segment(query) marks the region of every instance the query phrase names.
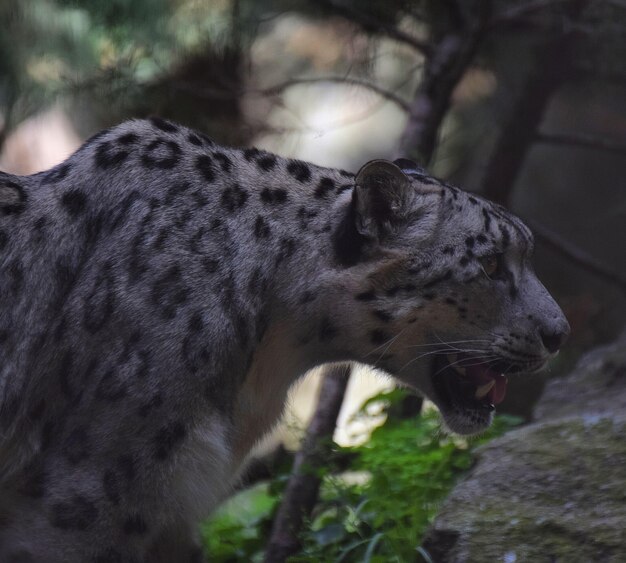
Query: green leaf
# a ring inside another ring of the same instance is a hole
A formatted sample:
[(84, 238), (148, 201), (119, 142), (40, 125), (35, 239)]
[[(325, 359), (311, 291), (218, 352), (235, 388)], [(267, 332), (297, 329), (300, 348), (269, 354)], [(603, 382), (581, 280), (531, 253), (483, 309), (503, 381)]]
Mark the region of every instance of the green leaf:
[(369, 543), (367, 548), (363, 559), (363, 563), (370, 563), (373, 554), (379, 541), (383, 538), (383, 534), (379, 532), (373, 536)]
[(319, 530), (313, 533), (313, 536), (318, 544), (318, 545), (323, 546), (337, 542), (345, 537), (345, 529), (341, 524), (336, 523), (330, 524)]

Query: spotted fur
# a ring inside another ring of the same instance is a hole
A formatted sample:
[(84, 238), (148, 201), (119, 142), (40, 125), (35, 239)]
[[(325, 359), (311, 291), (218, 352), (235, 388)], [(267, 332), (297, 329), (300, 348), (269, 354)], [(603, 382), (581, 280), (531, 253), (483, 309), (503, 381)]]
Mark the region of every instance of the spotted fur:
[[(533, 237), (523, 223), (502, 208), (432, 178), (408, 161), (368, 163), (357, 176), (256, 150), (221, 148), (206, 136), (160, 119), (128, 122), (96, 135), (62, 165), (27, 178), (0, 174), (0, 560), (62, 562), (113, 561), (198, 561), (196, 523), (227, 493), (250, 449), (279, 419), (290, 384), (309, 369), (326, 362), (359, 361), (383, 369), (437, 401), (428, 372), (430, 351), (453, 346), (480, 351), (530, 366), (544, 362), (566, 329), (566, 320), (529, 268)], [(489, 424), (439, 405), (448, 424), (456, 431), (470, 432)], [(504, 257), (496, 280), (487, 278), (480, 259), (495, 252)]]

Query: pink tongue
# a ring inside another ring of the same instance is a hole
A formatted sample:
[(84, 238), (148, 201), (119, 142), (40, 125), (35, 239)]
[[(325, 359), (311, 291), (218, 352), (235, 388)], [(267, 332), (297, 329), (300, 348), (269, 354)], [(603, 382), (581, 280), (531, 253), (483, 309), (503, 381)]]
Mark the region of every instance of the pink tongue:
[(497, 405), (503, 401), (506, 393), (507, 379), (504, 375), (491, 371), (485, 367), (480, 365), (466, 367), (466, 377), (477, 386), (483, 385), (494, 379), (495, 384), (489, 392), (487, 397), (492, 404)]
[(495, 379), (495, 384), (492, 388), (487, 395), (492, 404), (496, 405), (502, 402), (505, 397), (507, 384), (508, 380), (504, 375), (498, 374)]

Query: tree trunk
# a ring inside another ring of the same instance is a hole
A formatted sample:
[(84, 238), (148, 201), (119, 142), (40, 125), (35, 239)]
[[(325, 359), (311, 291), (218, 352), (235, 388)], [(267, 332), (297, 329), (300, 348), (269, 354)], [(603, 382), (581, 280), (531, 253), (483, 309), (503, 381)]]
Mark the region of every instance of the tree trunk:
[[(323, 444), (332, 438), (338, 413), (343, 400), (351, 368), (350, 363), (330, 368), (325, 377), (316, 411), (302, 447), (296, 456), (293, 471), (274, 522), (266, 553), (265, 563), (281, 563), (301, 549), (299, 537), (304, 519), (310, 515), (317, 501), (320, 481), (317, 471), (325, 462)], [(409, 119), (399, 145), (399, 152), (408, 155), (419, 153), (426, 161), (430, 160), (435, 147), (438, 131), (449, 107), (451, 94), (471, 62), (484, 30), (483, 25), (489, 12), (491, 0), (477, 0), (478, 11), (470, 21), (466, 21), (466, 27), (444, 35), (429, 55), (424, 81), (418, 88)], [(405, 412), (418, 413), (421, 408), (421, 399), (411, 398), (405, 406)]]
[(449, 108), (452, 94), (459, 81), (471, 63), (484, 34), (484, 30), (491, 8), (491, 0), (477, 0), (472, 7), (471, 13), (466, 16), (466, 21), (457, 17), (451, 17), (450, 29), (441, 35), (431, 55), (426, 61), (423, 79), (419, 85), (410, 110), (409, 119), (399, 144), (398, 155), (416, 158), (420, 164), (427, 165), (431, 159), (437, 142), (437, 135), (441, 124)]
[(265, 557), (265, 563), (276, 563), (284, 561), (300, 549), (299, 535), (303, 522), (311, 513), (317, 500), (321, 479), (319, 469), (326, 461), (331, 447), (333, 435), (351, 370), (350, 364), (337, 364), (328, 368), (323, 378), (319, 394), (317, 409), (311, 421), (301, 448), (295, 456), (293, 471), (284, 493), (282, 502), (275, 518)]
[[(534, 65), (523, 86), (516, 101), (511, 109), (509, 118), (502, 127), (499, 139), (489, 159), (482, 185), (482, 191), (486, 197), (503, 205), (507, 204), (515, 182), (527, 154), (536, 138), (537, 132), (553, 94), (572, 74), (573, 53), (575, 45), (580, 37), (580, 31), (573, 30), (565, 33), (555, 35), (537, 45), (534, 50)], [(575, 20), (585, 3), (580, 0), (570, 3), (569, 15)]]

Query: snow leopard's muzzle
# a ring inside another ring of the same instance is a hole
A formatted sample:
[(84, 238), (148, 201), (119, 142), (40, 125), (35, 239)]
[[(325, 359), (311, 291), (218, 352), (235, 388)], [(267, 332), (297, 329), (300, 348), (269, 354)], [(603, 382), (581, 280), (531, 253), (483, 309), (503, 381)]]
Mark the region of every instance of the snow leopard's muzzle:
[(521, 294), (501, 321), (475, 335), (471, 341), (465, 342), (449, 343), (433, 358), (426, 387), (423, 391), (437, 405), (450, 429), (461, 434), (471, 434), (479, 432), (490, 425), (497, 405), (506, 397), (507, 375), (526, 374), (539, 371), (555, 356), (569, 335), (570, 327), (561, 310), (533, 274), (525, 282)]

